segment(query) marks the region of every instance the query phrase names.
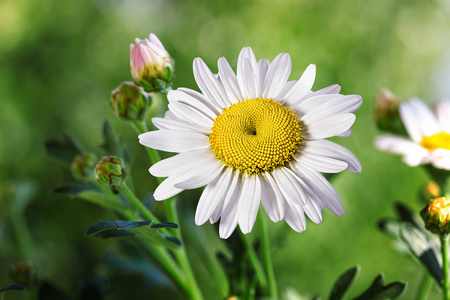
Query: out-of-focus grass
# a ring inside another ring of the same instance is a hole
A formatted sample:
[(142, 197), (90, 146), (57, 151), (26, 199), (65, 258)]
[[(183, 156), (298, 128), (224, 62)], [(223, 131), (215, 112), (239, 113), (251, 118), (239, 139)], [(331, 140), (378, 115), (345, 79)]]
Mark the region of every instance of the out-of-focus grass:
[[(376, 223), (381, 217), (393, 215), (392, 203), (396, 200), (404, 201), (418, 211), (421, 206), (416, 200), (417, 189), (427, 178), (419, 168), (408, 168), (397, 158), (374, 150), (373, 139), (378, 133), (373, 125), (372, 116), (374, 97), (381, 88), (388, 87), (402, 98), (417, 96), (430, 100), (446, 96), (436, 92), (435, 73), (444, 74), (440, 65), (449, 48), (449, 5), (444, 1), (393, 1), (387, 0), (285, 1), (105, 1), (95, 0), (59, 1), (3, 0), (0, 4), (0, 184), (29, 178), (39, 184), (39, 191), (26, 215), (36, 247), (36, 259), (43, 275), (57, 283), (74, 295), (81, 281), (103, 271), (101, 261), (105, 252), (116, 248), (116, 242), (105, 242), (84, 236), (85, 229), (99, 219), (113, 218), (104, 210), (76, 200), (54, 195), (51, 191), (70, 179), (70, 174), (44, 153), (43, 140), (61, 136), (65, 131), (74, 134), (92, 150), (98, 150), (103, 119), (109, 118), (116, 129), (125, 135), (125, 140), (135, 147), (136, 156), (133, 174), (139, 196), (150, 193), (155, 187), (155, 180), (148, 174), (145, 154), (132, 130), (115, 119), (109, 108), (109, 92), (122, 81), (130, 79), (128, 64), (128, 47), (135, 37), (143, 38), (151, 32), (155, 32), (176, 60), (175, 87), (184, 86), (196, 89), (191, 67), (193, 58), (201, 56), (215, 73), (217, 59), (224, 55), (234, 67), (240, 48), (251, 45), (258, 58), (267, 57), (271, 60), (280, 52), (288, 52), (294, 61), (291, 79), (297, 79), (309, 63), (317, 64), (315, 90), (338, 82), (344, 94), (360, 94), (365, 99), (350, 137), (335, 139), (356, 153), (363, 166), (363, 174), (342, 174), (334, 183), (344, 203), (346, 214), (339, 218), (326, 211), (322, 225), (308, 224), (307, 231), (299, 235), (283, 224), (270, 224), (274, 257), (275, 271), (280, 289), (292, 286), (304, 294), (328, 293), (338, 275), (356, 263), (362, 265), (362, 272), (353, 292), (362, 291), (379, 272), (385, 272), (388, 281), (403, 280), (410, 282), (405, 299), (412, 298), (422, 273), (421, 269), (410, 260), (394, 252), (389, 239), (377, 231)], [(184, 193), (180, 200), (188, 209), (182, 221), (186, 228), (193, 225), (192, 213), (199, 192)], [(20, 257), (0, 253), (0, 288), (12, 282), (6, 269)], [(202, 280), (205, 294), (212, 299), (217, 294), (200, 267), (197, 271)], [(1, 243), (14, 243), (14, 238), (8, 234), (8, 219), (3, 217)], [(204, 225), (198, 232), (213, 232), (211, 225)]]

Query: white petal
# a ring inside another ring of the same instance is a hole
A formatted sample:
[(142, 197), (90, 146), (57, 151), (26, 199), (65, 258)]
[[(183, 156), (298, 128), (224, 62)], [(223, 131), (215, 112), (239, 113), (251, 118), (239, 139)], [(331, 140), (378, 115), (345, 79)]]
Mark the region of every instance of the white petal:
[(259, 69), (254, 53), (250, 47), (246, 47), (241, 50), (238, 58), (237, 73), (237, 77), (239, 85), (243, 99), (253, 99), (257, 97), (257, 93), (259, 89)]
[(422, 162), (429, 154), (428, 150), (423, 148), (417, 144), (407, 139), (401, 137), (386, 135), (384, 136), (376, 137), (375, 143), (376, 147), (382, 150), (397, 154), (400, 154), (404, 156), (403, 158), (404, 162), (411, 166), (416, 166), (422, 163)]
[(316, 72), (316, 68), (314, 64), (310, 64), (304, 72), (301, 77), (296, 83), (294, 87), (288, 92), (284, 98), (284, 102), (289, 104), (288, 105), (292, 107), (298, 104), (302, 99), (311, 89), (314, 83)]
[(175, 173), (179, 174), (182, 170), (186, 169), (188, 170), (197, 164), (202, 163), (210, 158), (212, 154), (210, 149), (204, 149), (200, 150), (197, 150), (185, 152), (178, 154), (166, 159), (164, 159), (154, 164), (149, 170), (152, 175), (156, 177), (167, 177), (172, 175)]
[(224, 86), (228, 96), (230, 102), (233, 103), (244, 100), (241, 94), (238, 83), (237, 78), (234, 72), (228, 62), (224, 57), (220, 57), (218, 61), (219, 76)]
[(222, 112), (223, 108), (222, 108), (215, 103), (215, 101), (208, 100), (204, 95), (198, 92), (191, 89), (185, 88), (178, 88), (177, 91), (180, 91), (186, 94), (205, 105), (206, 106), (212, 111), (213, 111), (215, 115), (219, 115)]
[(195, 217), (195, 221), (196, 225), (201, 225), (207, 221), (217, 209), (221, 203), (224, 199), (228, 190), (231, 181), (232, 169), (230, 168), (225, 168), (220, 175), (216, 177), (216, 179), (209, 183), (204, 190), (199, 200), (196, 211)]
[(153, 196), (155, 200), (159, 201), (167, 199), (172, 197), (183, 191), (183, 189), (179, 189), (177, 188), (173, 185), (173, 181), (169, 178), (167, 178), (160, 184), (159, 185), (154, 192)]
[(206, 95), (210, 100), (215, 102), (220, 108), (229, 107), (230, 103), (227, 96), (225, 91), (221, 83), (217, 79), (204, 62), (199, 58), (195, 58), (193, 65), (194, 77), (202, 93)]
[(348, 164), (347, 170), (354, 173), (361, 172), (362, 168), (360, 162), (352, 152), (346, 148), (336, 143), (326, 140), (318, 140), (314, 141), (305, 141), (305, 146), (302, 151), (313, 154), (340, 160)]
[(158, 129), (165, 130), (187, 131), (192, 132), (198, 133), (205, 134), (207, 135), (211, 133), (211, 129), (206, 129), (202, 127), (187, 122), (183, 120), (179, 120), (178, 118), (172, 119), (174, 118), (162, 118), (154, 117), (153, 119), (152, 117), (152, 122)]
[(256, 219), (260, 203), (261, 195), (261, 186), (258, 175), (249, 175), (246, 173), (244, 173), (243, 178), (243, 186), (241, 195), (239, 199), (238, 208), (238, 220), (241, 231), (245, 234), (250, 232), (252, 229)]
[(285, 167), (280, 167), (273, 170), (271, 175), (272, 175), (282, 194), (288, 203), (294, 202), (303, 205), (306, 203), (305, 198), (306, 200), (306, 195), (298, 182), (296, 178), (297, 176), (290, 170)]
[(238, 204), (238, 200), (240, 197), (243, 184), (242, 179), (238, 173), (234, 173), (233, 180), (230, 186), (230, 190), (228, 191), (227, 196), (224, 202), (223, 207), (221, 214), (219, 229), (219, 234), (221, 238), (225, 239), (229, 237), (232, 233), (236, 227), (238, 223), (238, 216), (237, 212)]
[(212, 155), (211, 154), (211, 158), (202, 162), (200, 162), (176, 178), (174, 182), (175, 187), (182, 189), (193, 189), (204, 186), (209, 183), (217, 177), (225, 166), (223, 163)]
[(182, 152), (195, 150), (204, 149), (209, 147), (209, 137), (202, 134), (184, 131), (166, 130), (158, 130), (154, 131), (148, 132), (142, 134), (138, 136), (140, 143), (145, 146), (159, 150), (170, 152)]
[(264, 58), (258, 61), (259, 73), (259, 88), (258, 95), (263, 95), (264, 85), (264, 81), (266, 77), (267, 71), (269, 67), (270, 64), (268, 59)]
[(297, 82), (296, 80), (292, 80), (292, 81), (287, 82), (279, 93), (279, 94), (274, 97), (273, 99), (278, 101), (280, 102), (284, 102), (283, 100), (286, 94), (294, 87)]
[(322, 209), (319, 204), (312, 200), (310, 200), (306, 205), (302, 207), (305, 212), (307, 215), (314, 223), (319, 224), (322, 222)]
[(306, 228), (306, 220), (304, 214), (304, 212), (302, 206), (294, 203), (286, 203), (287, 206), (285, 214), (285, 220), (290, 227), (294, 230), (298, 232), (303, 232)]
[(351, 135), (352, 134), (352, 130), (350, 129), (336, 136), (343, 137), (347, 137)]
[(311, 91), (306, 95), (304, 96), (302, 101), (306, 101), (305, 100), (319, 95), (332, 94), (339, 94), (341, 88), (338, 84), (334, 84), (334, 85), (329, 86), (314, 92), (312, 91)]
[(304, 124), (307, 125), (305, 132), (303, 136), (309, 139), (321, 139), (330, 137), (335, 136), (344, 132), (350, 128), (354, 123), (356, 118), (354, 114), (348, 113), (337, 115), (331, 117), (314, 122), (309, 124)]
[(344, 211), (342, 204), (338, 195), (333, 186), (324, 178), (322, 174), (311, 170), (306, 167), (303, 167), (299, 170), (296, 165), (291, 165), (296, 172), (296, 173), (305, 183), (318, 198), (336, 215), (343, 215)]
[(178, 90), (173, 90), (169, 92), (168, 97), (169, 103), (176, 101), (194, 108), (207, 117), (214, 121), (218, 114), (216, 113), (209, 107), (203, 102), (204, 100), (196, 96), (192, 96), (196, 94), (190, 94), (181, 89), (176, 89)]
[(436, 119), (427, 106), (421, 101), (417, 99), (413, 99), (400, 105), (399, 110), (402, 120), (412, 140), (416, 142), (420, 142), (423, 136), (430, 136), (440, 131)]
[(450, 133), (450, 100), (441, 100), (436, 103), (434, 107), (434, 113), (436, 116), (442, 131), (449, 133)]
[(270, 65), (267, 72), (264, 82), (263, 94), (261, 95), (265, 98), (275, 98), (281, 91), (284, 87), (289, 77), (292, 67), (292, 63), (289, 54), (285, 53), (280, 53), (274, 60)]
[(343, 95), (338, 95), (334, 94), (328, 95), (317, 95), (309, 98), (303, 101), (296, 106), (295, 105), (294, 110), (298, 116), (303, 116), (314, 110), (319, 106), (326, 103), (331, 100), (336, 98), (337, 97), (343, 97)]
[(204, 132), (211, 132), (211, 129), (214, 123), (214, 121), (209, 118), (205, 115), (196, 109), (188, 105), (175, 101), (171, 101), (173, 102), (169, 102), (168, 108), (180, 119), (184, 120), (199, 127), (199, 131)]
[(271, 175), (266, 172), (262, 173), (260, 178), (261, 184), (261, 201), (265, 210), (270, 218), (274, 222), (278, 222), (283, 219), (285, 212), (284, 199), (279, 189)]
[(362, 103), (362, 98), (357, 95), (351, 95), (347, 96), (337, 95), (338, 97), (331, 99), (325, 103), (321, 105), (319, 105), (314, 109), (305, 114), (301, 119), (305, 124), (309, 124), (336, 115), (346, 113), (353, 113), (359, 109)]
[(315, 171), (329, 173), (337, 173), (347, 169), (348, 165), (346, 162), (329, 157), (318, 155), (313, 154), (306, 152), (302, 152), (298, 151), (294, 157), (296, 161), (291, 161), (291, 164), (296, 163), (307, 166)]

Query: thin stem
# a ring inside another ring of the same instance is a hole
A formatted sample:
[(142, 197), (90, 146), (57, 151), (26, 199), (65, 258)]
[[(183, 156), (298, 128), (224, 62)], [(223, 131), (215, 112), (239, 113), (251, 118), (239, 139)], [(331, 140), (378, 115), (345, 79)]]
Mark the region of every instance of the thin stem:
[(257, 278), (263, 290), (267, 290), (267, 280), (266, 275), (259, 259), (258, 258), (254, 248), (252, 244), (247, 236), (241, 232), (240, 233), (241, 239), (243, 242), (245, 247), (251, 264), (255, 272)]
[(160, 222), (158, 218), (137, 198), (131, 191), (127, 186), (127, 185), (123, 183), (119, 186), (118, 187), (119, 189), (136, 208), (144, 217), (145, 218), (149, 220), (153, 220), (155, 222)]
[(258, 213), (257, 221), (259, 226), (261, 243), (261, 250), (262, 260), (267, 277), (268, 281), (269, 295), (271, 299), (277, 299), (277, 287), (274, 273), (273, 268), (271, 254), (270, 249), (270, 245), (268, 233), (267, 226), (263, 217), (261, 208)]
[(450, 298), (449, 283), (449, 277), (448, 270), (449, 272), (448, 251), (448, 235), (446, 234), (441, 234), (440, 236), (441, 246), (442, 260), (443, 264), (442, 268), (443, 272), (443, 286), (442, 286), (444, 298), (445, 300), (449, 300)]
[(432, 286), (433, 280), (432, 276), (427, 272), (425, 272), (417, 294), (416, 300), (426, 300)]

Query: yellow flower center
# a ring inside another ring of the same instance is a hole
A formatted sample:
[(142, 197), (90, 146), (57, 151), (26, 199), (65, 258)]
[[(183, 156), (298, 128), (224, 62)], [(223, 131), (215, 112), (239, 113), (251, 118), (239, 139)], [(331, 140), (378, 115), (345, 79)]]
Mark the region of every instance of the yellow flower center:
[(296, 115), (290, 109), (271, 99), (265, 99), (255, 98), (236, 103), (225, 109), (214, 121), (212, 132), (209, 137), (210, 145), (217, 157), (226, 165), (250, 174), (273, 170), (276, 167), (284, 165), (292, 159), (301, 142), (301, 127)]
[(430, 136), (426, 137), (424, 137), (421, 142), (420, 145), (424, 148), (431, 151), (436, 149), (441, 148), (448, 150), (450, 150), (450, 134), (443, 132)]

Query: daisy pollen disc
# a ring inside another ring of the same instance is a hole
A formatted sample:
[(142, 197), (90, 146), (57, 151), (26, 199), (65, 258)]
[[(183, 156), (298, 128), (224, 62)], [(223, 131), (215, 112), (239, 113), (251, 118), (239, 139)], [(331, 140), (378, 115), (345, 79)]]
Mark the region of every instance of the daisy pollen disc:
[(255, 98), (236, 103), (224, 109), (222, 113), (215, 118), (209, 140), (215, 155), (227, 166), (250, 174), (270, 171), (289, 162), (294, 156), (301, 142), (301, 126), (297, 117), (292, 110), (271, 99), (261, 98)]
[(430, 136), (423, 137), (422, 141), (420, 143), (421, 146), (426, 149), (431, 151), (436, 149), (441, 148), (448, 150), (450, 150), (450, 134), (445, 132), (441, 132)]

